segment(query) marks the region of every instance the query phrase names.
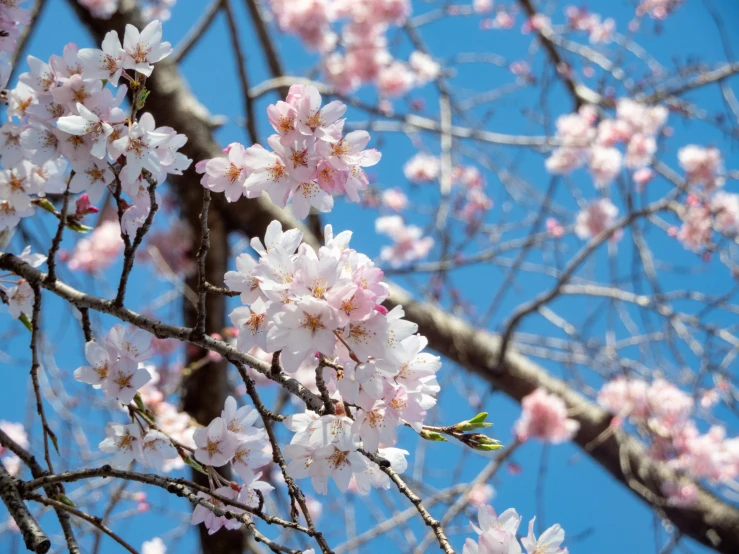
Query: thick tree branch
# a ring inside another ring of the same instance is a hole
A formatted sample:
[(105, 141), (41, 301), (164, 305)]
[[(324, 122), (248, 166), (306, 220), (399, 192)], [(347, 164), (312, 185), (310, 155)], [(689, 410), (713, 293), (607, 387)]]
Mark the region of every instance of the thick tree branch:
[(0, 463), (0, 497), (20, 530), (22, 535), (27, 549), (38, 554), (44, 554), (50, 550), (51, 543), (27, 508), (17, 489), (12, 477), (7, 471), (1, 461)]

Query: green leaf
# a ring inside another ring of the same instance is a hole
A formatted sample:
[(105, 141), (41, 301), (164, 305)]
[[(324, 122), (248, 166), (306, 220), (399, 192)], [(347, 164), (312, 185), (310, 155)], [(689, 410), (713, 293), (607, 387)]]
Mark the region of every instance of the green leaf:
[(57, 500), (68, 506), (72, 507), (76, 507), (76, 504), (64, 494), (57, 494), (55, 498)]
[(185, 457), (184, 460), (187, 464), (197, 471), (207, 475), (207, 473), (204, 469), (198, 462), (193, 459), (189, 457)]
[(54, 206), (48, 199), (44, 198), (37, 198), (34, 203), (43, 209), (53, 214), (57, 215), (57, 212)]
[(32, 332), (32, 324), (31, 320), (27, 314), (23, 313), (22, 312), (19, 318), (19, 319), (28, 330)]
[(464, 432), (487, 428), (492, 426), (494, 424), (485, 422), (488, 414), (487, 412), (482, 412), (473, 418), (469, 420), (458, 423), (453, 426), (456, 430)]
[(151, 91), (150, 91), (145, 88), (141, 88), (138, 92), (136, 96), (136, 108), (140, 110), (144, 107), (145, 103), (149, 96)]
[(421, 438), (432, 441), (441, 442), (448, 442), (446, 438), (443, 437), (440, 433), (432, 431), (422, 430), (420, 434)]
[(483, 451), (493, 451), (498, 450), (504, 448), (504, 446), (500, 444), (479, 444), (475, 446), (472, 447), (476, 450)]
[(59, 454), (59, 450), (57, 438), (55, 434), (49, 429), (47, 427), (47, 431), (57, 454)]
[(94, 227), (87, 226), (73, 220), (68, 220), (66, 227), (71, 230), (80, 233), (85, 233)]
[(145, 413), (147, 411), (142, 399), (139, 393), (136, 393), (135, 398), (134, 396), (134, 401), (136, 405), (141, 411)]

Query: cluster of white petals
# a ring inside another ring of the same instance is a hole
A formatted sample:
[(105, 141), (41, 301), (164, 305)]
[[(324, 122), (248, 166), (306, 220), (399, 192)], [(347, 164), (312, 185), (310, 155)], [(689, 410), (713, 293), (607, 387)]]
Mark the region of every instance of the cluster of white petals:
[(186, 137), (167, 127), (156, 127), (152, 114), (144, 113), (136, 120), (121, 108), (129, 87), (118, 84), (123, 78), (138, 90), (136, 104), (144, 104), (145, 97), (140, 78), (151, 75), (154, 65), (172, 52), (169, 42), (162, 42), (162, 27), (160, 21), (153, 21), (140, 32), (133, 26), (127, 24), (122, 45), (116, 31), (111, 31), (104, 38), (101, 49), (85, 48), (80, 50), (72, 43), (67, 45), (62, 56), (52, 56), (48, 63), (31, 56), (27, 57), (30, 71), (22, 74), (16, 87), (8, 91), (8, 113), (10, 120), (0, 128), (0, 159), (4, 168), (0, 173), (0, 230), (14, 228), (22, 218), (34, 214), (34, 199), (53, 193), (87, 193), (91, 202), (97, 202), (116, 179), (120, 179), (123, 192), (132, 197), (123, 214), (122, 231), (131, 235), (142, 225), (150, 210), (150, 196), (142, 171), (146, 170), (158, 184), (169, 174), (181, 174), (190, 164), (190, 160), (177, 151), (187, 141)]
[(518, 540), (517, 533), (522, 517), (512, 508), (506, 510), (498, 516), (491, 506), (483, 505), (478, 508), (478, 525), (471, 524), (478, 537), (477, 541), (470, 539), (466, 540), (463, 550), (463, 554), (522, 554), (525, 548), (526, 554), (567, 554), (569, 549), (561, 546), (565, 538), (565, 532), (559, 524), (554, 525), (546, 530), (537, 538), (534, 533), (535, 517), (529, 522), (528, 535)]
[(320, 92), (314, 86), (292, 85), (286, 99), (269, 106), (267, 110), (269, 121), (277, 133), (266, 139), (271, 151), (258, 144), (246, 147), (238, 143), (231, 144), (224, 151), (227, 157), (204, 160), (195, 165), (198, 172), (203, 174), (202, 185), (215, 192), (223, 192), (230, 203), (242, 197), (257, 198), (266, 192), (274, 203), (283, 209), (290, 200), (295, 216), (303, 220), (313, 208), (321, 212), (329, 212), (334, 206), (333, 194), (345, 194), (352, 202), (359, 202), (359, 192), (367, 188), (369, 180), (363, 168), (375, 165), (382, 155), (374, 149), (364, 150), (371, 136), (365, 131), (353, 131), (343, 136), (345, 105), (339, 101), (333, 101), (323, 106)]
[[(280, 352), (281, 363), (287, 372), (294, 373), (305, 366), (320, 371), (338, 413), (319, 416), (310, 412), (292, 418), (288, 425), (296, 434), (286, 452), (296, 477), (311, 477), (317, 490), (325, 493), (328, 477), (332, 476), (343, 491), (355, 477), (359, 491), (366, 491), (369, 483), (385, 485), (384, 474), (379, 475), (373, 463), (357, 453), (360, 443), (365, 451), (374, 452), (379, 448), (399, 470), (404, 464), (398, 451), (390, 449), (397, 442), (396, 429), (406, 423), (419, 432), (427, 410), (434, 405), (439, 387), (434, 376), (440, 366), (440, 358), (423, 353), (427, 340), (416, 333), (417, 325), (403, 319), (404, 312), (400, 306), (388, 312), (380, 303), (388, 297), (388, 286), (382, 282), (383, 273), (368, 257), (348, 247), (352, 233), (347, 231), (334, 236), (331, 226), (324, 228), (325, 244), (317, 252), (308, 244), (301, 244), (302, 236), (298, 230), (283, 231), (279, 223), (275, 221), (269, 225), (264, 241), (252, 239), (251, 246), (260, 255), (258, 260), (245, 253), (237, 258), (237, 270), (225, 274), (226, 285), (240, 293), (244, 306), (235, 309), (230, 317), (238, 331), (237, 346), (244, 353), (256, 346), (268, 353)], [(344, 412), (345, 405), (352, 406), (352, 418)]]

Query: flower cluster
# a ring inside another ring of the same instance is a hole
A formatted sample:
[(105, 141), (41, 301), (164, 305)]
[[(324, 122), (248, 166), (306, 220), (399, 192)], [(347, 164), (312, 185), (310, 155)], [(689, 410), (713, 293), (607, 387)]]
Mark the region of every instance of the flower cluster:
[[(739, 478), (739, 437), (727, 438), (725, 427), (716, 424), (705, 433), (700, 432), (695, 421), (691, 416), (694, 410), (694, 401), (693, 397), (672, 384), (662, 379), (657, 379), (651, 383), (638, 379), (617, 378), (603, 385), (598, 395), (598, 404), (616, 416), (613, 425), (620, 425), (626, 417), (649, 434), (651, 441), (649, 451), (653, 458), (665, 461), (674, 468), (682, 471), (696, 479), (707, 479), (717, 482), (726, 482)], [(675, 496), (678, 502), (686, 503), (687, 493), (682, 488), (674, 484), (670, 497)], [(706, 407), (710, 407), (711, 401), (701, 402)]]
[(691, 187), (691, 193), (687, 195), (684, 208), (681, 214), (682, 223), (679, 229), (670, 229), (670, 233), (681, 241), (686, 248), (697, 252), (710, 247), (714, 230), (731, 237), (739, 233), (739, 195), (719, 190), (725, 182), (722, 156), (719, 150), (713, 147), (703, 147), (696, 145), (688, 145), (678, 150), (678, 161), (685, 174), (686, 183)]
[(571, 439), (576, 433), (580, 426), (577, 421), (568, 418), (566, 405), (561, 398), (542, 389), (538, 389), (522, 399), (522, 414), (515, 424), (514, 429), (519, 440), (527, 440), (531, 438), (537, 438), (543, 441), (557, 444)]
[[(11, 120), (0, 128), (1, 161), (5, 169), (0, 172), (0, 230), (15, 227), (21, 218), (34, 214), (32, 195), (42, 197), (48, 193), (63, 193), (67, 187), (71, 193), (87, 192), (90, 202), (98, 202), (105, 189), (116, 179), (120, 179), (122, 190), (132, 198), (130, 205), (124, 202), (122, 231), (131, 235), (142, 224), (150, 210), (150, 198), (145, 181), (162, 182), (168, 173), (179, 174), (190, 165), (190, 160), (177, 151), (187, 140), (168, 127), (156, 128), (152, 115), (144, 112), (138, 120), (132, 118), (145, 101), (147, 92), (141, 84), (141, 78), (151, 75), (154, 64), (171, 53), (170, 43), (162, 42), (162, 24), (155, 20), (140, 32), (128, 24), (122, 45), (115, 31), (108, 32), (103, 42), (102, 50), (89, 48), (80, 50), (71, 42), (65, 47), (63, 56), (52, 56), (48, 63), (31, 56), (27, 59), (31, 71), (21, 75), (17, 86), (8, 92), (8, 113)], [(126, 114), (120, 106), (126, 96), (127, 86), (117, 86), (122, 77), (137, 91), (132, 114)], [(118, 88), (116, 93), (105, 87), (106, 83)], [(71, 167), (72, 175), (65, 177), (67, 166)]]
[[(576, 215), (575, 229), (576, 235), (581, 239), (589, 239), (611, 228), (615, 225), (618, 213), (618, 209), (608, 198), (603, 198), (593, 201)], [(618, 230), (611, 235), (611, 241), (618, 241), (623, 231)]]
[(138, 329), (132, 331), (127, 329), (121, 324), (116, 324), (109, 332), (103, 345), (91, 340), (85, 344), (85, 356), (89, 364), (75, 369), (74, 376), (76, 380), (89, 384), (96, 388), (102, 388), (106, 398), (117, 400), (124, 404), (130, 404), (138, 390), (151, 380), (152, 376), (147, 369), (139, 367), (140, 363), (152, 357), (154, 353), (151, 343), (152, 336), (145, 331)]
[(463, 549), (463, 554), (522, 554), (521, 543), (528, 554), (568, 554), (568, 549), (561, 546), (565, 538), (565, 532), (559, 524), (554, 525), (543, 532), (537, 539), (534, 533), (535, 517), (530, 521), (527, 536), (522, 538), (519, 545), (517, 533), (522, 518), (512, 507), (498, 516), (492, 507), (488, 505), (483, 505), (478, 508), (478, 525), (471, 524), (474, 530), (478, 535), (478, 540), (467, 539)]
[[(155, 21), (153, 20), (167, 21), (171, 15), (171, 10), (174, 6), (177, 0), (144, 0), (140, 3), (141, 7), (142, 16), (145, 21)], [(119, 8), (121, 0), (78, 0), (79, 4), (86, 8), (95, 17), (101, 19), (109, 19)]]
[(270, 151), (257, 144), (247, 148), (237, 143), (230, 144), (224, 151), (228, 157), (203, 160), (196, 165), (197, 172), (204, 174), (200, 184), (214, 192), (223, 192), (230, 203), (243, 196), (254, 199), (266, 192), (275, 204), (284, 208), (290, 200), (296, 217), (304, 220), (312, 207), (321, 212), (329, 212), (333, 206), (333, 194), (346, 194), (354, 203), (359, 201), (359, 192), (367, 188), (369, 181), (363, 167), (375, 165), (382, 155), (374, 149), (364, 150), (371, 136), (365, 131), (354, 131), (343, 136), (345, 105), (339, 101), (332, 101), (323, 107), (320, 92), (313, 86), (292, 85), (286, 99), (269, 106), (267, 110), (269, 119), (276, 133), (268, 138)]
[[(402, 25), (410, 14), (411, 6), (409, 0), (388, 0), (374, 1), (368, 0), (331, 2), (326, 0), (318, 0), (306, 3), (299, 0), (272, 0), (270, 4), (281, 29), (299, 36), (307, 46), (323, 55), (323, 69), (327, 80), (342, 92), (349, 92), (366, 83), (374, 83), (384, 97), (396, 97), (437, 77), (440, 72), (440, 65), (426, 54), (418, 51), (412, 53), (407, 63), (394, 59), (388, 48), (388, 27)], [(333, 23), (344, 22), (338, 33), (334, 32)]]
[[(34, 298), (34, 293), (30, 284), (26, 281), (22, 279), (13, 286), (8, 287), (5, 283), (9, 275), (0, 275), (0, 292), (6, 295), (10, 316), (17, 320), (23, 314), (31, 316)], [(27, 246), (24, 250), (18, 257), (23, 261), (34, 267), (38, 267), (46, 261), (46, 257), (39, 254), (31, 254), (31, 247)]]
[[(668, 115), (667, 109), (662, 106), (646, 106), (627, 98), (618, 100), (615, 119), (603, 118), (598, 123), (598, 112), (590, 105), (583, 106), (578, 112), (561, 116), (557, 120), (557, 137), (562, 145), (555, 149), (546, 161), (546, 169), (553, 174), (567, 174), (580, 167), (587, 165), (597, 188), (604, 188), (618, 175), (623, 166), (635, 170), (648, 166), (657, 148), (656, 137), (666, 122)], [(620, 143), (625, 143), (625, 157), (616, 146)]]
[(636, 13), (637, 17), (647, 14), (654, 19), (663, 20), (679, 6), (684, 0), (644, 0), (637, 6)]
[[(471, 226), (477, 224), (493, 206), (493, 202), (487, 195), (485, 191), (486, 183), (484, 178), (479, 169), (473, 166), (460, 166), (452, 167), (451, 177), (452, 185), (460, 187), (460, 191), (454, 198), (453, 204), (457, 216)], [(441, 173), (441, 162), (439, 158), (430, 154), (420, 152), (405, 163), (404, 168), (404, 174), (409, 181), (420, 184), (436, 181)]]
[(601, 21), (601, 15), (590, 12), (584, 7), (580, 7), (571, 5), (565, 8), (568, 26), (574, 30), (589, 32), (589, 39), (591, 43), (609, 42), (615, 29), (615, 22), (611, 17)]
[(16, 0), (0, 2), (0, 90), (6, 87), (12, 71), (12, 66), (10, 62), (7, 58), (8, 54), (15, 51), (20, 31), (19, 25), (29, 23), (31, 19), (30, 12), (18, 6), (26, 0)]
[(69, 268), (74, 271), (84, 271), (92, 274), (100, 271), (111, 265), (123, 251), (124, 243), (121, 237), (120, 226), (116, 221), (105, 219), (88, 235), (77, 242), (73, 251), (67, 260)]
[[(264, 243), (254, 238), (250, 244), (260, 257), (258, 261), (243, 253), (237, 260), (237, 270), (226, 273), (225, 281), (230, 288), (241, 293), (241, 300), (246, 306), (236, 308), (229, 316), (238, 330), (237, 347), (246, 353), (255, 345), (268, 353), (279, 352), (283, 368), (291, 374), (306, 365), (319, 372), (329, 394), (334, 401), (337, 413), (320, 416), (310, 413), (294, 416), (287, 425), (296, 433), (286, 452), (296, 477), (311, 477), (318, 491), (325, 492), (329, 474), (344, 491), (353, 475), (360, 490), (366, 490), (368, 483), (384, 484), (384, 474), (379, 474), (376, 465), (358, 453), (360, 440), (365, 451), (374, 452), (382, 445), (391, 463), (401, 467), (399, 450), (386, 450), (397, 442), (396, 429), (404, 423), (420, 431), (427, 410), (435, 404), (435, 396), (439, 389), (434, 375), (440, 366), (439, 358), (422, 352), (426, 345), (425, 337), (415, 334), (418, 326), (403, 319), (404, 311), (398, 306), (389, 312), (379, 304), (389, 295), (388, 287), (382, 282), (383, 272), (368, 258), (349, 247), (350, 231), (334, 235), (330, 225), (325, 228), (325, 245), (316, 251), (307, 244), (301, 244), (302, 236), (298, 230), (284, 231), (275, 220), (268, 226)], [(351, 418), (344, 410), (344, 404), (353, 406)]]
[(395, 243), (391, 246), (382, 247), (380, 255), (381, 259), (388, 262), (394, 267), (398, 267), (422, 258), (426, 257), (435, 243), (432, 237), (422, 237), (423, 229), (414, 225), (405, 226), (401, 215), (379, 217), (376, 221), (375, 228), (376, 232), (388, 235)]

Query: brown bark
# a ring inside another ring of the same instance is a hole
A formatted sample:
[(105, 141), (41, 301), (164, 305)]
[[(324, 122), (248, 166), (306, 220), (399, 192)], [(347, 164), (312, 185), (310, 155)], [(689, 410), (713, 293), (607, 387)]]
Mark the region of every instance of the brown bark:
[[(558, 394), (577, 415), (581, 428), (574, 441), (616, 479), (649, 503), (665, 504), (660, 491), (662, 483), (677, 480), (678, 476), (663, 464), (649, 459), (642, 444), (620, 430), (593, 448), (595, 439), (608, 429), (611, 416), (525, 357), (510, 351), (506, 355), (502, 365), (497, 365), (501, 338), (488, 332), (477, 330), (465, 322), (430, 304), (415, 302), (406, 291), (394, 285), (388, 305), (403, 304), (408, 319), (418, 323), (420, 333), (428, 337), (430, 346), (437, 352), (483, 378), (517, 401), (540, 386)], [(144, 110), (152, 112), (158, 125), (167, 125), (188, 136), (188, 143), (182, 151), (196, 162), (219, 155), (220, 149), (213, 136), (207, 110), (191, 95), (176, 66), (166, 61), (158, 63), (146, 86), (153, 91)], [(682, 533), (722, 553), (739, 553), (739, 510), (700, 487), (698, 502), (692, 508), (660, 507)], [(251, 236), (261, 236), (271, 220), (278, 219), (286, 227), (300, 227), (308, 243), (316, 244), (316, 238), (291, 217), (264, 198), (227, 204), (222, 195), (214, 194), (211, 206), (211, 221), (223, 227), (224, 232), (239, 231)], [(122, 31), (126, 23), (143, 26), (137, 10), (125, 10), (108, 21), (95, 20), (71, 1), (95, 38), (100, 42), (106, 31), (112, 28)], [(185, 211), (200, 209), (201, 190), (194, 172), (191, 168), (184, 177), (170, 179)], [(217, 274), (215, 261), (208, 257), (214, 283), (221, 283), (223, 273)]]

